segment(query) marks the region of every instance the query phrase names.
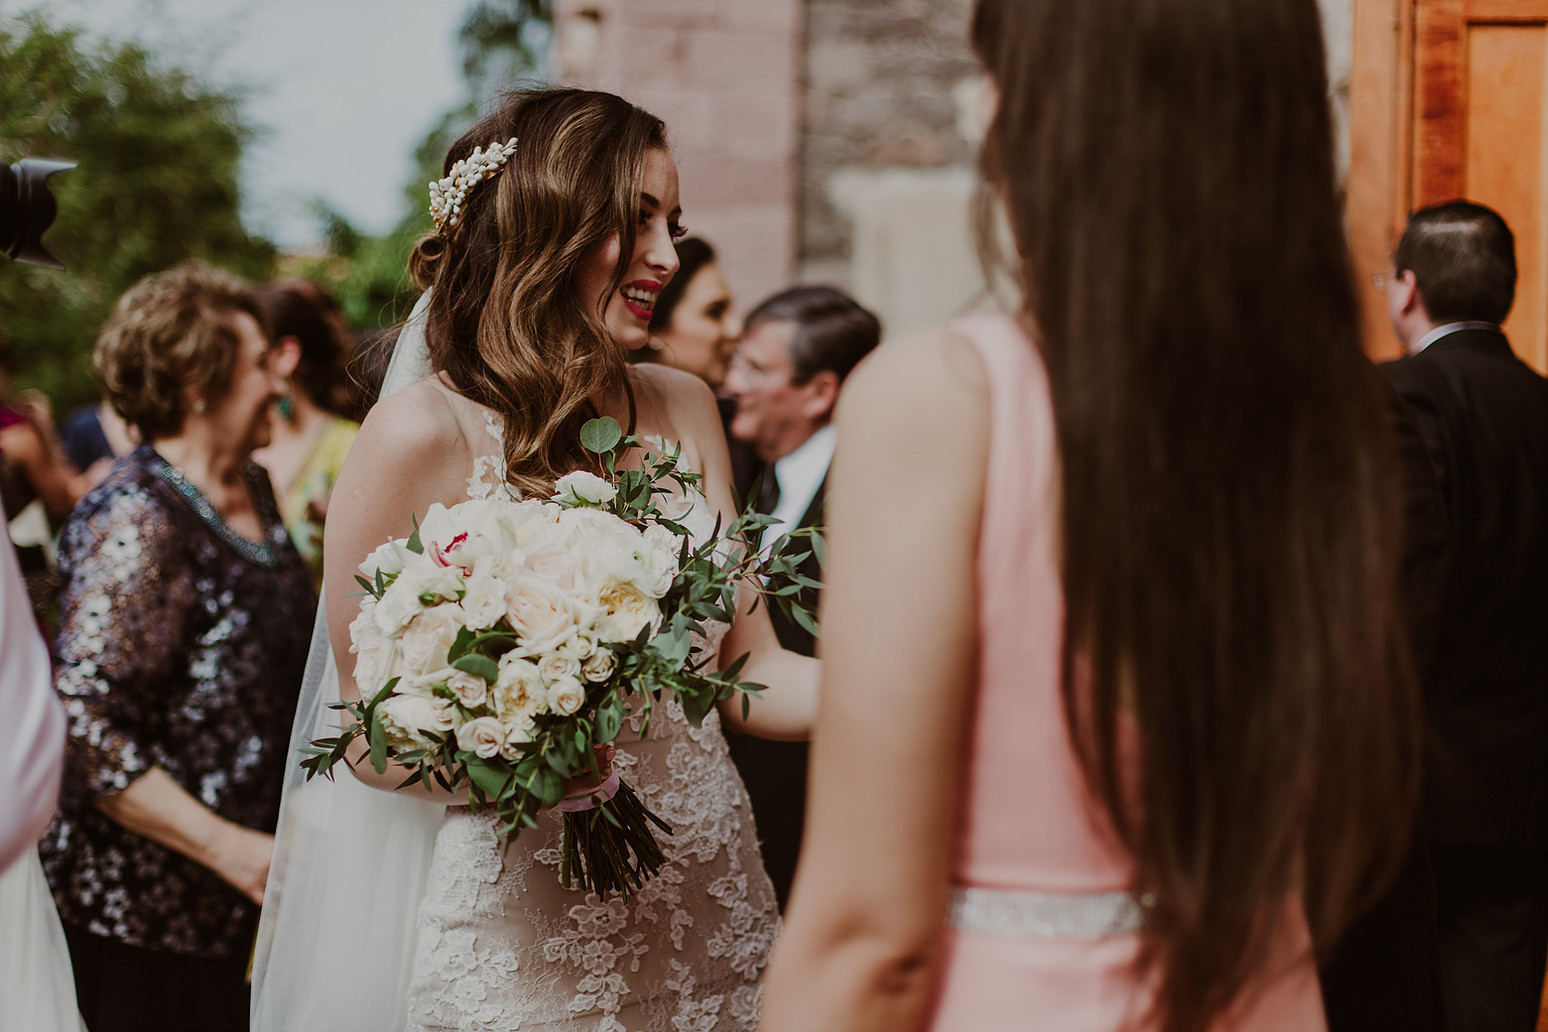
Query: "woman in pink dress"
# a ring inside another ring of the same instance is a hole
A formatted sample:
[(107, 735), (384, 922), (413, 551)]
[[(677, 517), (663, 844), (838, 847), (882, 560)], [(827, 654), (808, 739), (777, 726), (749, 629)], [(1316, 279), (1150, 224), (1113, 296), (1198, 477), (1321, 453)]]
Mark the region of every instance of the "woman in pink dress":
[(1358, 307), (1337, 197), (1318, 7), (1306, 0), (979, 0), (972, 38), (992, 85), (979, 235), (992, 255), (997, 207), (1010, 226), (1020, 303), (1013, 315), (972, 317), (883, 348), (846, 383), (830, 491), (830, 574), (823, 615), (824, 669), (806, 839), (787, 924), (767, 977), (764, 1032), (1086, 1030), (1314, 1032), (1325, 1027), (1312, 946), (1335, 932), (1393, 857), (1412, 804), (1415, 712), (1394, 611), (1396, 517), (1384, 407), (1358, 339)]

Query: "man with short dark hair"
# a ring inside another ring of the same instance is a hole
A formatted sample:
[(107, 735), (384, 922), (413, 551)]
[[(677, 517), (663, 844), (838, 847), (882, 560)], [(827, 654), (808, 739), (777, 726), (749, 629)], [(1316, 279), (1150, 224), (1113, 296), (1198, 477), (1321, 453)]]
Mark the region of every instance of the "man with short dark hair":
[(1548, 950), (1548, 381), (1515, 357), (1500, 327), (1512, 304), (1517, 273), (1511, 232), (1498, 214), (1480, 205), (1456, 201), (1414, 213), (1398, 246), (1385, 288), (1392, 322), (1408, 356), (1383, 367), (1420, 428), (1445, 501), (1449, 528), (1433, 660), (1424, 684), (1427, 715), (1436, 745), (1425, 770), (1424, 819), (1434, 866), (1441, 983), (1449, 1027), (1459, 1032), (1526, 1031), (1535, 1028)]
[[(752, 448), (763, 465), (758, 508), (777, 520), (763, 535), (765, 549), (794, 529), (821, 526), (827, 473), (837, 441), (832, 415), (844, 379), (880, 341), (880, 321), (845, 294), (826, 286), (790, 288), (767, 299), (749, 313), (725, 385), (737, 408), (727, 427), (734, 441)], [(801, 842), (806, 785), (807, 745), (730, 735), (731, 752), (746, 782), (763, 846), (763, 856), (782, 909), (786, 902)], [(815, 654), (815, 636), (771, 606), (769, 615), (783, 647), (805, 655)], [(802, 574), (821, 580), (822, 567), (813, 553), (801, 567)]]

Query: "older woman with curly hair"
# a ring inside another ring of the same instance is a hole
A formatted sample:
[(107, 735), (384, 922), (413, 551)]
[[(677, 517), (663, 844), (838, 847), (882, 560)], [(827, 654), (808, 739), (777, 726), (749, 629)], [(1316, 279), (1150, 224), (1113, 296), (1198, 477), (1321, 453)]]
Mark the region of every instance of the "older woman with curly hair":
[(54, 682), (70, 716), (66, 772), (60, 812), (42, 845), (43, 860), (68, 937), (82, 1012), (93, 1032), (166, 1026), (175, 1005), (180, 1028), (245, 1029), (248, 1009), (244, 974), (270, 862), (288, 731), (306, 654), (315, 599), (305, 567), (285, 532), (269, 480), (249, 456), (268, 439), (270, 410), (289, 372), (269, 341), (263, 309), (251, 287), (210, 268), (191, 262), (143, 279), (118, 302), (98, 340), (93, 366), (111, 402), (144, 441), (74, 511), (61, 536), (62, 610)]

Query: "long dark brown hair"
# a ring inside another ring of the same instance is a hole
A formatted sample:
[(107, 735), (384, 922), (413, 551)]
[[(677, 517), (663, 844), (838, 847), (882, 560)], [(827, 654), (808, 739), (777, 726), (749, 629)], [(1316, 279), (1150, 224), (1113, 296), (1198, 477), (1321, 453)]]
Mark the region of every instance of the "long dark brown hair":
[[(1416, 709), (1405, 666), (1395, 595), (1399, 517), (1386, 410), (1359, 342), (1357, 300), (1336, 191), (1323, 45), (1315, 0), (979, 0), (971, 39), (999, 94), (982, 153), (979, 238), (986, 261), (995, 262), (995, 213), (1008, 214), (1025, 319), (1049, 372), (1061, 461), (1062, 577), (1068, 614), (1063, 676), (1066, 723), (1094, 795), (1135, 865), (1136, 889), (1156, 901), (1143, 935), (1139, 975), (1157, 979), (1156, 1016), (1165, 1032), (1197, 1032), (1263, 975), (1268, 951), (1302, 893), (1319, 945), (1374, 891), (1403, 843), (1416, 787)], [(1132, 764), (1120, 747), (1120, 723), (1132, 717), (1140, 744)]]
[[(451, 146), (444, 171), (479, 147), (519, 141), (502, 172), (470, 190), (458, 224), (421, 239), (410, 259), (410, 271), (420, 286), (433, 288), (425, 328), (430, 362), (464, 395), (502, 416), (508, 481), (523, 495), (547, 496), (558, 476), (591, 463), (578, 441), (581, 424), (596, 413), (593, 401), (601, 397), (627, 397), (632, 423), (633, 405), (623, 349), (606, 330), (602, 309), (621, 284), (632, 255), (644, 162), (648, 150), (667, 146), (662, 122), (613, 94), (572, 89), (515, 92)], [(621, 249), (612, 281), (595, 311), (582, 301), (575, 286), (577, 269), (616, 235)]]

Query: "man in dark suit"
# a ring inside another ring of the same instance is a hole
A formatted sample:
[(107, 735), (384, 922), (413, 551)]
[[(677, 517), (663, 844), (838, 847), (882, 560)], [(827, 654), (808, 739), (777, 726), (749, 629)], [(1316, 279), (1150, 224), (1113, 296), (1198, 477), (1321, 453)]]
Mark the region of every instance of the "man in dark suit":
[[(880, 324), (876, 317), (843, 293), (828, 287), (795, 287), (768, 298), (749, 313), (724, 387), (737, 406), (728, 428), (733, 443), (748, 446), (762, 465), (758, 509), (777, 521), (764, 532), (762, 544), (767, 550), (793, 529), (821, 526), (827, 473), (836, 442), (832, 413), (845, 377), (880, 341)], [(764, 861), (783, 909), (787, 899), (801, 843), (807, 775), (807, 745), (730, 735), (730, 748), (748, 789), (762, 843)], [(771, 606), (769, 613), (782, 646), (807, 656), (815, 654), (816, 636)], [(814, 553), (802, 565), (801, 574), (820, 580), (822, 569)]]
[(1424, 818), (1434, 869), (1442, 990), (1449, 1027), (1457, 1032), (1534, 1029), (1548, 954), (1548, 382), (1516, 357), (1500, 327), (1513, 302), (1516, 274), (1512, 234), (1497, 213), (1478, 205), (1455, 201), (1414, 213), (1396, 250), (1386, 289), (1392, 322), (1409, 356), (1383, 367), (1420, 429), (1445, 502), (1449, 527), (1433, 659), (1423, 688), (1434, 745), (1425, 774)]

